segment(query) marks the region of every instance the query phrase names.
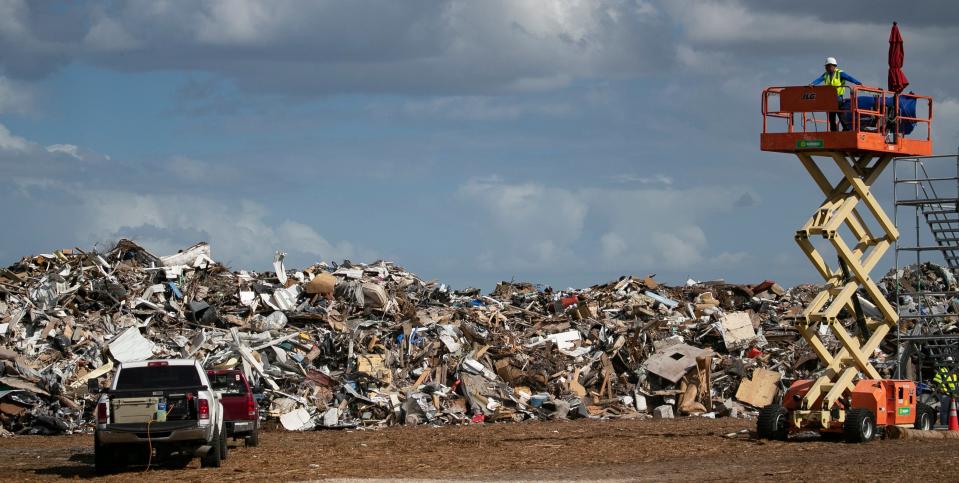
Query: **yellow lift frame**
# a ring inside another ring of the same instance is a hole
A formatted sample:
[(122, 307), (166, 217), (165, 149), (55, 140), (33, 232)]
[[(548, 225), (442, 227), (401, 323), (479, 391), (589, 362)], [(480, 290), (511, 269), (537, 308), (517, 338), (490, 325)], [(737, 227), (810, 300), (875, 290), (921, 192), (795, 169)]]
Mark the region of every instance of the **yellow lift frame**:
[[(827, 367), (804, 395), (798, 410), (792, 412), (794, 428), (803, 426), (802, 421), (819, 420), (825, 428), (831, 422), (844, 420), (844, 411), (830, 411), (840, 399), (854, 388), (854, 380), (861, 371), (868, 379), (882, 379), (868, 358), (888, 333), (898, 325), (898, 314), (886, 299), (869, 273), (899, 237), (898, 231), (869, 189), (894, 158), (893, 154), (873, 154), (844, 155), (836, 152), (797, 152), (798, 157), (826, 198), (795, 236), (797, 243), (825, 281), (825, 285), (804, 311), (798, 325), (804, 339)], [(861, 287), (882, 314), (882, 320), (865, 317), (865, 325), (870, 334), (865, 343), (845, 329), (837, 316), (844, 307), (852, 314), (855, 310), (853, 298)], [(809, 239), (814, 236), (822, 236), (835, 248), (839, 268), (833, 269)], [(835, 163), (844, 176), (834, 186), (814, 160), (814, 156), (826, 157)], [(830, 353), (818, 332), (822, 326), (827, 327), (843, 346), (835, 355)], [(878, 224), (882, 232), (874, 234), (866, 224), (860, 208), (863, 204)], [(855, 238), (852, 246), (840, 235), (839, 229), (844, 223)]]

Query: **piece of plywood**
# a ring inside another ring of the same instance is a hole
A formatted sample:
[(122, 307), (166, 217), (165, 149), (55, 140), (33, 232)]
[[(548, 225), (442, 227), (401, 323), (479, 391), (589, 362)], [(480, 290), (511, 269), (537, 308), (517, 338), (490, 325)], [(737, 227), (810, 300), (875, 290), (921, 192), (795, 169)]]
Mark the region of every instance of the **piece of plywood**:
[(647, 359), (645, 366), (647, 371), (663, 378), (673, 383), (677, 383), (688, 371), (691, 368), (696, 366), (696, 358), (704, 354), (706, 351), (683, 343), (679, 343), (665, 348), (655, 353)]
[(735, 398), (741, 402), (757, 407), (763, 407), (767, 405), (772, 404), (779, 388), (779, 382), (781, 378), (781, 374), (776, 371), (772, 371), (761, 368), (757, 368), (753, 373), (753, 377), (743, 379), (738, 389)]
[(357, 356), (357, 372), (363, 373), (376, 378), (388, 384), (392, 382), (392, 373), (386, 365), (384, 356), (380, 354), (364, 354)]
[(722, 334), (727, 350), (732, 350), (743, 349), (755, 340), (756, 335), (749, 312), (733, 312), (728, 314), (721, 320)]

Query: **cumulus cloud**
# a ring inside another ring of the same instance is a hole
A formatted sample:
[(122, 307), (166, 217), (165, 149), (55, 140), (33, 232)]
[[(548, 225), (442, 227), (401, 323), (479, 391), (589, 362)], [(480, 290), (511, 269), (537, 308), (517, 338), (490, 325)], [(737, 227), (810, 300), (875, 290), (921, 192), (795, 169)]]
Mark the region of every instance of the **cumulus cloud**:
[(159, 252), (170, 251), (195, 242), (200, 237), (215, 247), (219, 259), (233, 263), (240, 267), (261, 266), (274, 250), (281, 249), (290, 252), (295, 262), (309, 263), (321, 258), (332, 260), (354, 257), (357, 253), (349, 242), (331, 243), (308, 225), (274, 215), (260, 203), (247, 200), (230, 201), (180, 193), (171, 195), (141, 194), (119, 191), (92, 191), (80, 189), (75, 194), (81, 201), (77, 212), (81, 222), (76, 227), (79, 239), (87, 242), (108, 241), (123, 237), (132, 238)]
[(80, 153), (80, 149), (77, 145), (69, 144), (54, 144), (48, 146), (45, 148), (48, 152), (53, 153), (62, 153), (77, 159), (79, 160), (83, 160), (83, 157)]
[(33, 110), (34, 98), (34, 92), (32, 87), (23, 83), (14, 81), (6, 77), (0, 76), (0, 113), (13, 113), (20, 114), (27, 113)]
[(576, 267), (598, 266), (608, 269), (643, 268), (666, 269), (683, 269), (703, 263), (735, 263), (742, 256), (711, 252), (706, 234), (700, 225), (707, 217), (732, 211), (743, 196), (741, 188), (696, 187), (680, 189), (673, 188), (605, 189), (594, 188), (572, 189), (550, 187), (537, 183), (511, 183), (495, 177), (469, 180), (458, 189), (460, 199), (476, 208), (480, 214), (484, 242), (493, 248), (479, 255), (478, 262), (485, 269), (501, 269), (517, 266), (549, 270), (555, 266)]
[[(458, 189), (458, 197), (478, 206), (486, 217), (496, 238), (495, 243), (506, 248), (502, 262), (524, 266), (542, 266), (556, 261), (571, 254), (570, 245), (582, 235), (588, 208), (587, 203), (571, 192), (534, 183), (509, 184), (496, 177), (469, 180)], [(485, 253), (483, 264), (488, 266), (493, 263), (491, 253)]]
[(184, 8), (176, 2), (139, 1), (85, 4), (66, 11), (55, 35), (35, 25), (53, 22), (42, 15), (45, 7), (20, 1), (8, 2), (4, 26), (10, 56), (0, 57), (12, 73), (35, 76), (77, 58), (123, 71), (201, 70), (234, 80), (242, 89), (290, 94), (321, 94), (360, 92), (455, 94), (542, 91), (566, 86), (576, 79), (607, 75), (618, 77), (651, 71), (671, 62), (672, 56), (654, 43), (671, 35), (659, 8), (644, 0), (581, 2), (562, 0), (446, 0), (318, 2), (235, 0), (205, 0)]
[(165, 169), (181, 180), (193, 182), (201, 181), (212, 173), (209, 165), (202, 161), (182, 156), (174, 156), (165, 163)]
[[(940, 150), (940, 152), (950, 152), (954, 147), (954, 142), (950, 146), (949, 141), (959, 140), (959, 99), (946, 97), (936, 100), (934, 108), (935, 114), (933, 125), (933, 133), (934, 145), (941, 146), (945, 145), (945, 148)], [(941, 144), (936, 141), (943, 141)]]
[(127, 28), (115, 19), (101, 13), (99, 13), (83, 39), (83, 44), (95, 52), (117, 52), (130, 51), (141, 47), (142, 45)]
[[(289, 252), (291, 263), (307, 264), (321, 259), (334, 260), (352, 257), (373, 257), (373, 252), (356, 248), (348, 241), (330, 241), (309, 225), (284, 215), (278, 215), (258, 201), (232, 196), (197, 194), (196, 190), (173, 183), (136, 183), (142, 173), (127, 163), (119, 162), (80, 146), (69, 144), (55, 144), (44, 147), (14, 134), (0, 124), (0, 198), (5, 206), (14, 206), (20, 215), (4, 228), (20, 234), (18, 240), (30, 240), (34, 226), (53, 228), (57, 234), (39, 234), (48, 238), (39, 241), (45, 244), (53, 240), (69, 246), (105, 245), (121, 238), (132, 238), (159, 254), (170, 253), (199, 241), (209, 241), (213, 246), (218, 259), (245, 268), (267, 266), (274, 250), (280, 249)], [(209, 169), (206, 163), (176, 156), (166, 164), (173, 178), (185, 183), (203, 178)], [(100, 183), (95, 183), (83, 173), (86, 167), (101, 168), (112, 175)], [(39, 226), (29, 220), (45, 220)]]
[(496, 121), (513, 120), (530, 116), (541, 116), (554, 117), (567, 115), (571, 113), (573, 109), (569, 104), (520, 101), (508, 98), (504, 99), (487, 96), (445, 96), (424, 100), (413, 100), (405, 102), (399, 113), (411, 117), (433, 118), (472, 121)]
[(31, 148), (31, 143), (25, 139), (13, 134), (4, 126), (0, 123), (0, 151), (15, 152), (25, 152)]
[(292, 264), (304, 265), (321, 260), (337, 260), (354, 257), (372, 257), (374, 253), (357, 249), (348, 241), (332, 242), (308, 225), (274, 213), (261, 203), (245, 199), (229, 200), (180, 192), (168, 194), (138, 193), (121, 190), (90, 189), (78, 184), (40, 179), (13, 179), (21, 204), (21, 212), (51, 219), (49, 209), (56, 207), (58, 240), (72, 246), (106, 246), (120, 238), (131, 238), (158, 254), (167, 254), (200, 241), (209, 241), (213, 247), (215, 258), (238, 268), (266, 268), (274, 251), (278, 249), (288, 252)]
[(37, 143), (12, 133), (6, 126), (0, 123), (0, 180), (39, 179), (43, 178), (59, 180), (86, 176), (93, 170), (111, 160), (110, 157), (76, 145), (64, 143), (53, 144), (45, 147)]
[(623, 173), (613, 177), (613, 180), (622, 183), (637, 183), (643, 185), (653, 185), (658, 184), (667, 186), (672, 185), (674, 181), (673, 178), (664, 174), (641, 175), (630, 173)]

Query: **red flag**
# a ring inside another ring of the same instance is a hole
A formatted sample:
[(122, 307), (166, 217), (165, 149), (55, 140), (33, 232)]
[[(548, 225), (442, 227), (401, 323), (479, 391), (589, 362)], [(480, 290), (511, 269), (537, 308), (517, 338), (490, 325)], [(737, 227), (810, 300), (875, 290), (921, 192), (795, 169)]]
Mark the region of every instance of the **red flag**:
[(900, 93), (910, 84), (902, 69), (904, 58), (903, 40), (896, 22), (894, 22), (892, 28), (889, 39), (888, 63), (889, 67), (888, 72), (888, 89), (893, 92)]

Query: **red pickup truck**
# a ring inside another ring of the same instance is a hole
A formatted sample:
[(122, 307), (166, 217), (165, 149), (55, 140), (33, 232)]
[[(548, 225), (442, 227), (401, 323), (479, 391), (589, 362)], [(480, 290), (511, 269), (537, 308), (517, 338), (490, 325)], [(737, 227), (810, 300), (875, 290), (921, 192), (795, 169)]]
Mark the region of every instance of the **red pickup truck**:
[(220, 393), (224, 414), (224, 421), (228, 437), (236, 439), (243, 438), (246, 446), (258, 446), (258, 406), (254, 398), (253, 393), (248, 381), (241, 370), (208, 370), (207, 374), (213, 390)]

